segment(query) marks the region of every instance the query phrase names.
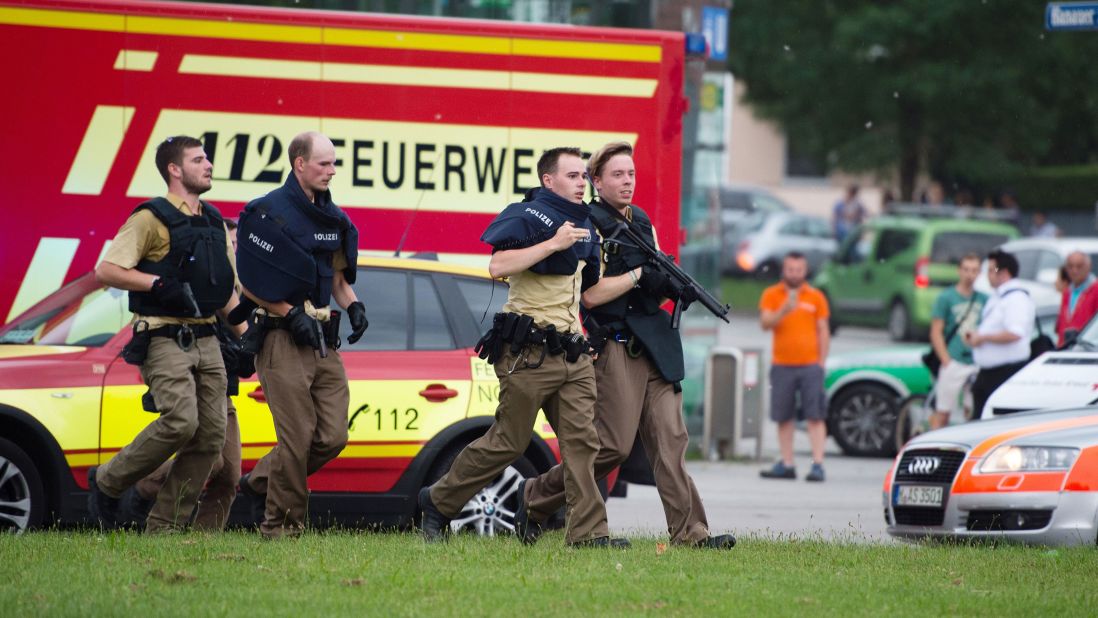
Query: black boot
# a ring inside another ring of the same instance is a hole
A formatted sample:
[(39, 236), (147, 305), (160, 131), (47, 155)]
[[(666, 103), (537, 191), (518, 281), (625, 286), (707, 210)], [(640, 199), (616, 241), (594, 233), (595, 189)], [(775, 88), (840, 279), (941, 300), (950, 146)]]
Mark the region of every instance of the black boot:
[(266, 494), (256, 491), (250, 484), (250, 474), (243, 474), (238, 483), (238, 487), (239, 493), (247, 498), (249, 503), (251, 522), (252, 526), (257, 526), (262, 523), (265, 517)]
[(694, 547), (713, 549), (730, 549), (734, 547), (736, 543), (735, 537), (730, 534), (721, 534), (723, 535), (710, 536), (696, 543)]
[(443, 541), (450, 533), (450, 520), (439, 511), (431, 499), (429, 486), (421, 489), (418, 496), (418, 503), (422, 513), (421, 528), (424, 539), (429, 543)]
[(121, 501), (104, 493), (97, 487), (96, 476), (97, 467), (91, 467), (88, 471), (88, 484), (89, 488), (88, 503), (88, 508), (92, 523), (105, 530), (110, 530), (115, 528), (117, 524), (117, 515)]
[(519, 503), (515, 517), (515, 533), (524, 545), (534, 545), (543, 531), (542, 523), (531, 519), (526, 505), (525, 494), (525, 486), (528, 479), (520, 482), (518, 489), (518, 497)]

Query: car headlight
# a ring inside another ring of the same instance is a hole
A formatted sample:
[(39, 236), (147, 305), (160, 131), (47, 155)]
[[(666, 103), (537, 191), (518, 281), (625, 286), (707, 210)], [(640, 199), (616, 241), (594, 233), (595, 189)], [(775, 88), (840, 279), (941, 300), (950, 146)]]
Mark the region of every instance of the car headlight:
[(1043, 471), (1066, 470), (1072, 466), (1078, 454), (1079, 450), (1075, 448), (1031, 446), (1018, 446), (1004, 445), (996, 448), (979, 466), (979, 473), (1004, 473), (1026, 471)]

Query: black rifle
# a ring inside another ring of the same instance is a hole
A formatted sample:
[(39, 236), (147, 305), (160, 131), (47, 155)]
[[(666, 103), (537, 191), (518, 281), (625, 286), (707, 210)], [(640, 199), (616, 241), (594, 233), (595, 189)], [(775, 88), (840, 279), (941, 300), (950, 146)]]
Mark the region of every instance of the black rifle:
[[(730, 310), (730, 306), (722, 303), (710, 293), (699, 283), (679, 267), (670, 256), (652, 247), (623, 220), (619, 222), (617, 227), (609, 238), (613, 239), (622, 235), (647, 255), (652, 262), (663, 272), (677, 282), (684, 290), (689, 287), (695, 292), (699, 302), (709, 310), (712, 314), (726, 322), (730, 322), (727, 316)], [(684, 303), (680, 300), (675, 302), (675, 307), (672, 316), (672, 329), (678, 329), (680, 322)]]

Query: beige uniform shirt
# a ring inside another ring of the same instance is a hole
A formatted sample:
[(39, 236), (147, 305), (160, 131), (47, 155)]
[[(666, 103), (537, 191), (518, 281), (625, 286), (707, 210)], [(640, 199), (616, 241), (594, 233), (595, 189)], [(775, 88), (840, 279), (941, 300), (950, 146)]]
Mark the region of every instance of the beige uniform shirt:
[[(158, 261), (166, 257), (170, 248), (170, 234), (168, 228), (148, 209), (142, 209), (128, 218), (121, 228), (102, 259), (126, 269), (132, 269), (142, 260)], [(202, 318), (182, 318), (162, 316), (142, 316), (134, 314), (134, 319), (147, 321), (150, 329), (169, 324), (191, 324), (212, 323), (216, 321), (216, 317)], [(191, 211), (182, 197), (169, 193), (165, 197), (174, 206), (186, 215), (191, 217)], [(226, 251), (235, 276), (236, 271), (235, 256), (226, 228)], [(197, 211), (201, 214), (201, 204)], [(239, 289), (239, 280), (235, 283)]]
[(572, 275), (543, 275), (527, 270), (509, 277), (509, 293), (507, 302), (503, 305), (503, 311), (524, 314), (533, 318), (536, 326), (544, 328), (551, 324), (560, 332), (582, 333), (579, 311), (582, 279), (581, 274), (586, 262), (580, 259), (576, 272)]

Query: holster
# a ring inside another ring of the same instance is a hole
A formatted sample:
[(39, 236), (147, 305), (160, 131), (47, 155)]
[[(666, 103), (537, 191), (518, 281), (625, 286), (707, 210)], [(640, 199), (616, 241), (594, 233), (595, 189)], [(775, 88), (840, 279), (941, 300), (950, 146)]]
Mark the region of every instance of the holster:
[(122, 351), (122, 357), (125, 362), (132, 365), (139, 366), (143, 365), (148, 353), (148, 349), (151, 341), (148, 322), (144, 320), (139, 320), (133, 323), (131, 340), (125, 345)]
[(341, 339), (339, 334), (340, 325), (342, 314), (339, 310), (330, 310), (330, 319), (326, 322), (322, 323), (322, 331), (327, 344), (330, 349), (339, 349), (341, 345)]

